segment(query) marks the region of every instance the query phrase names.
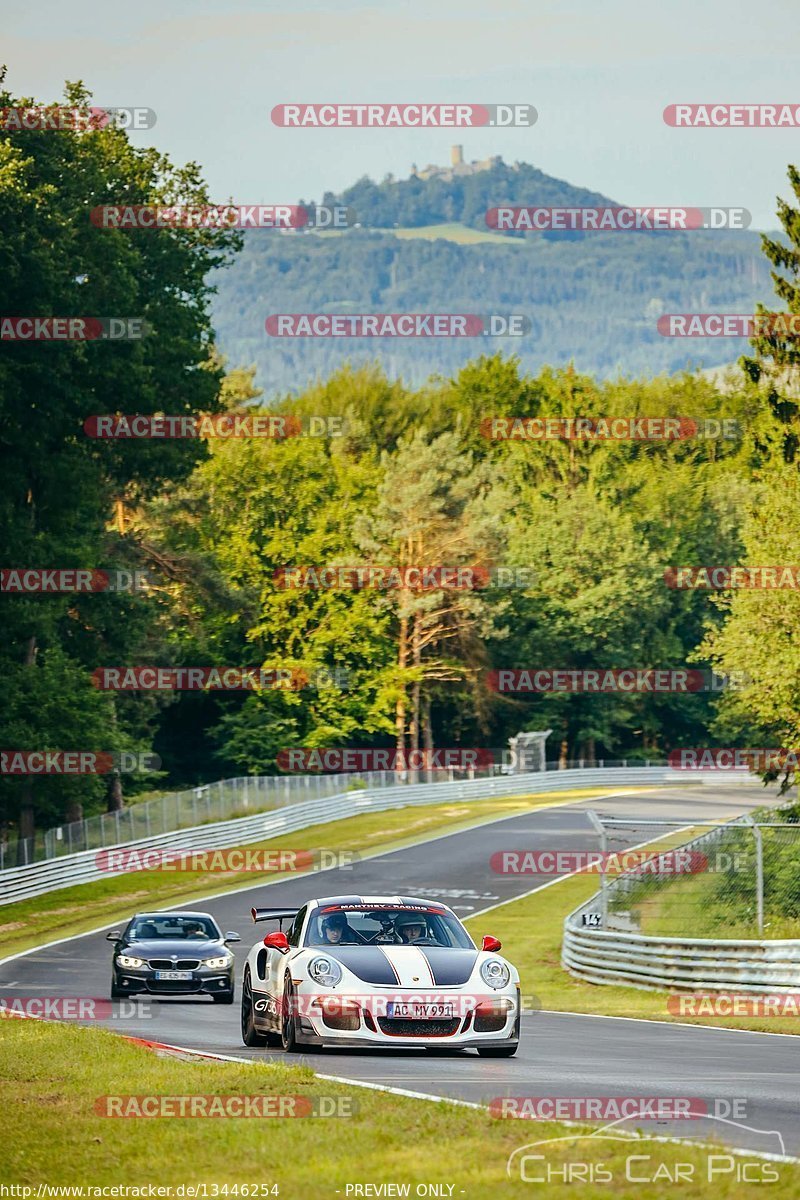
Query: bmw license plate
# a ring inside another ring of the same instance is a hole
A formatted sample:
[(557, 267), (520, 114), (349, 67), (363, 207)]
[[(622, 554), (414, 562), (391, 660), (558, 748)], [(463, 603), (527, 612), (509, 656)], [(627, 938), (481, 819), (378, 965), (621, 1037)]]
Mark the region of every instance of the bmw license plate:
[(454, 1016), (452, 1003), (448, 1002), (443, 1003), (425, 1002), (388, 1002), (387, 1007), (387, 1017), (391, 1019), (416, 1019), (425, 1020), (448, 1019)]
[(186, 981), (192, 979), (192, 971), (168, 970), (156, 970), (154, 979), (162, 981)]

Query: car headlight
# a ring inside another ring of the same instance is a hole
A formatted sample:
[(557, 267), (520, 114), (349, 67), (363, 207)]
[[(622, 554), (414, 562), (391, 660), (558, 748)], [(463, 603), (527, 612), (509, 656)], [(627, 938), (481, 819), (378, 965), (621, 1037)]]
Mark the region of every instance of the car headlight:
[(213, 969), (223, 969), (230, 965), (232, 958), (228, 955), (203, 960), (203, 966)]
[(508, 968), (500, 959), (490, 958), (483, 962), (480, 969), (480, 973), (483, 980), (487, 985), (495, 989), (499, 989), (505, 987), (508, 983), (510, 979), (510, 973)]
[(145, 965), (143, 959), (122, 954), (118, 954), (116, 962), (121, 966), (125, 968), (139, 968)]
[(308, 970), (309, 974), (316, 982), (326, 986), (334, 986), (342, 979), (342, 969), (336, 960), (326, 956), (317, 956), (309, 962)]

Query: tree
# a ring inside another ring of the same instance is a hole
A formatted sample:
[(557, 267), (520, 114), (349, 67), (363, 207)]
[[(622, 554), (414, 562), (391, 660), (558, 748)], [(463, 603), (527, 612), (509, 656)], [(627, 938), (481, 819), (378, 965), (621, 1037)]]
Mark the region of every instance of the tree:
[[(88, 437), (82, 425), (91, 415), (118, 412), (191, 414), (215, 409), (221, 373), (212, 356), (207, 272), (226, 260), (238, 241), (230, 231), (163, 229), (140, 232), (95, 228), (89, 212), (100, 204), (208, 203), (196, 164), (178, 169), (154, 149), (134, 150), (124, 132), (111, 126), (101, 130), (0, 132), (0, 268), (6, 313), (46, 317), (142, 317), (153, 333), (137, 342), (4, 342), (0, 365), (0, 458), (5, 484), (0, 507), (0, 540), (11, 565), (99, 568), (113, 563), (141, 567), (141, 560), (127, 538), (130, 508), (171, 480), (187, 476), (204, 449), (193, 441), (103, 442)], [(14, 675), (22, 697), (36, 695), (58, 662), (58, 691), (63, 733), (51, 708), (29, 705), (25, 722), (12, 727), (32, 741), (21, 749), (64, 746), (75, 730), (74, 711), (84, 707), (92, 668), (136, 654), (144, 597), (79, 596), (4, 596), (5, 637), (0, 652), (4, 676)], [(3, 780), (1, 818), (17, 819), (28, 834), (53, 793), (42, 780)], [(129, 705), (113, 705), (107, 701), (93, 712), (107, 714), (107, 743), (125, 737)], [(67, 84), (64, 104), (75, 109), (87, 107), (91, 98), (81, 84)], [(0, 73), (0, 108), (27, 107), (34, 101), (16, 98), (3, 88), (4, 72)], [(81, 794), (97, 804), (97, 789), (86, 788)]]
[[(400, 440), (396, 453), (382, 455), (383, 472), (374, 509), (357, 517), (354, 536), (368, 560), (398, 568), (466, 566), (486, 570), (493, 561), (504, 558), (502, 528), (497, 528), (489, 502), (491, 475), (462, 450), (456, 433), (444, 433), (431, 439), (423, 428)], [(427, 698), (423, 710), (423, 694), (433, 681), (475, 679), (482, 640), (491, 633), (498, 637), (503, 605), (479, 590), (440, 588), (417, 589), (403, 582), (400, 587), (386, 592), (383, 603), (391, 613), (397, 663), (395, 716), (397, 753), (401, 760), (407, 747), (413, 752), (419, 751), (422, 712), (429, 712)], [(425, 735), (429, 746), (433, 740), (428, 719)]]

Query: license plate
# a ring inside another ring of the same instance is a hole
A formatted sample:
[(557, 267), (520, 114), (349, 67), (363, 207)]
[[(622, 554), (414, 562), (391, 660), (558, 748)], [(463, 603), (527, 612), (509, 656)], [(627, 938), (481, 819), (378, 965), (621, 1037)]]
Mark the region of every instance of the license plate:
[(409, 1019), (432, 1020), (453, 1018), (453, 1003), (401, 1002), (388, 1002), (387, 1007), (387, 1017), (391, 1019)]
[(192, 971), (168, 970), (156, 970), (154, 979), (162, 981), (186, 981), (192, 979)]

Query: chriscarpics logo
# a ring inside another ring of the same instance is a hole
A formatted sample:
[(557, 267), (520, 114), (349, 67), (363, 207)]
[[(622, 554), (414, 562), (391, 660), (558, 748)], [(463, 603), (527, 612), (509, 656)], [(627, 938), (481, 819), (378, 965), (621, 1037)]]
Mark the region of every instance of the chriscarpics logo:
[[(606, 1185), (612, 1191), (628, 1184), (639, 1185), (641, 1196), (699, 1194), (703, 1185), (717, 1186), (720, 1195), (751, 1195), (748, 1185), (776, 1183), (781, 1179), (781, 1161), (786, 1154), (782, 1135), (778, 1131), (759, 1129), (736, 1120), (702, 1112), (703, 1123), (712, 1127), (692, 1135), (698, 1144), (693, 1144), (685, 1129), (684, 1113), (679, 1128), (680, 1143), (671, 1145), (664, 1134), (648, 1136), (622, 1127), (622, 1123), (632, 1118), (625, 1116), (591, 1132), (537, 1140), (516, 1148), (507, 1159), (507, 1177), (532, 1185), (544, 1185), (542, 1195), (549, 1195), (552, 1188), (572, 1184)], [(759, 1147), (748, 1153), (708, 1144), (713, 1136)], [(600, 1195), (599, 1191), (583, 1192), (578, 1187), (575, 1194)], [(634, 1116), (637, 1125), (642, 1118)]]

